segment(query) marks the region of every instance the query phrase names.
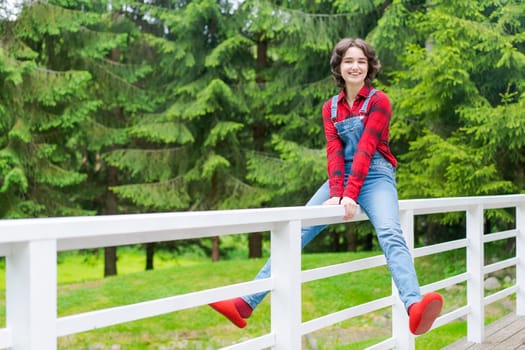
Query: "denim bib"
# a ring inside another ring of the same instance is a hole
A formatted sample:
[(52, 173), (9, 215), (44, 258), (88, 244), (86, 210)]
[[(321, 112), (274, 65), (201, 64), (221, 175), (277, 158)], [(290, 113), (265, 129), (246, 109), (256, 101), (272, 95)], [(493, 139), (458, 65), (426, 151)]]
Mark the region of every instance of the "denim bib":
[[(373, 88), (369, 93), (359, 112), (359, 115), (348, 118), (342, 121), (336, 122), (337, 114), (337, 107), (338, 95), (333, 96), (332, 100), (331, 115), (332, 120), (344, 147), (345, 172), (347, 176), (350, 171), (355, 152), (357, 151), (357, 146), (362, 135), (364, 128), (363, 120), (368, 114), (368, 106), (371, 98), (377, 90)], [(370, 169), (378, 169), (387, 170), (390, 174), (393, 170), (393, 165), (387, 160), (376, 150), (373, 155), (370, 166)]]

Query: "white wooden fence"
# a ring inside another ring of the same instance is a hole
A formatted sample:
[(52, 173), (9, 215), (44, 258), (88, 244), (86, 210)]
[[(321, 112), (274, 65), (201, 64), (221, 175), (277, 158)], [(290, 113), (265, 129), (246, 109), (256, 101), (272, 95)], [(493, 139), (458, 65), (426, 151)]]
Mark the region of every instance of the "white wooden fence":
[[(301, 283), (384, 265), (386, 260), (380, 256), (305, 271), (301, 271), (300, 229), (302, 225), (342, 222), (343, 210), (342, 206), (317, 206), (217, 211), (60, 218), (5, 220), (0, 221), (0, 255), (6, 256), (6, 327), (0, 330), (0, 348), (19, 350), (49, 350), (57, 348), (57, 338), (63, 336), (203, 305), (219, 300), (271, 289), (271, 331), (267, 334), (232, 345), (223, 349), (263, 349), (292, 350), (301, 349), (301, 336), (350, 318), (388, 307), (392, 307), (392, 333), (390, 338), (374, 345), (368, 349), (414, 349), (414, 337), (409, 333), (407, 316), (394, 288), (392, 295), (304, 322), (301, 318)], [(57, 318), (57, 251), (113, 246), (256, 232), (271, 231), (272, 277), (264, 280), (252, 281), (160, 299)], [(414, 258), (460, 248), (466, 248), (466, 272), (422, 287), (423, 294), (467, 281), (467, 304), (444, 314), (435, 321), (434, 328), (467, 316), (468, 341), (481, 342), (484, 338), (484, 306), (513, 294), (516, 294), (516, 313), (525, 316), (525, 195), (449, 198), (400, 201), (401, 224)], [(414, 217), (418, 215), (460, 211), (466, 213), (466, 238), (413, 250)], [(516, 227), (508, 231), (483, 234), (484, 210), (494, 208), (515, 208)], [(516, 257), (485, 266), (483, 244), (514, 237), (516, 241)], [(486, 297), (483, 284), (485, 274), (513, 266), (516, 268), (516, 284)], [(361, 212), (353, 220), (367, 220)]]

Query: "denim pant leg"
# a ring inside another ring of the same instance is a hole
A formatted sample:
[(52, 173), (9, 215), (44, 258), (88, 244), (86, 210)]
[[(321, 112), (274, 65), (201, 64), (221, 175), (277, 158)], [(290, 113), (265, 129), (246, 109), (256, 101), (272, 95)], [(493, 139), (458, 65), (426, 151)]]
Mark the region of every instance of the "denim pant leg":
[[(318, 225), (312, 226), (303, 227), (301, 231), (301, 244), (303, 248), (321, 232), (328, 225)], [(322, 205), (327, 200), (329, 199), (329, 184), (327, 180), (316, 192), (305, 206)], [(269, 290), (242, 297), (250, 306), (254, 310), (269, 292)], [(258, 273), (255, 278), (256, 279), (268, 278), (271, 274), (271, 256), (262, 268)]]
[(367, 178), (359, 195), (358, 202), (369, 218), (376, 232), (379, 243), (382, 249), (395, 284), (399, 292), (399, 296), (407, 309), (412, 303), (420, 301), (421, 297), (419, 285), (412, 258), (403, 236), (399, 220), (399, 215), (397, 191), (393, 168), (383, 167), (371, 167)]

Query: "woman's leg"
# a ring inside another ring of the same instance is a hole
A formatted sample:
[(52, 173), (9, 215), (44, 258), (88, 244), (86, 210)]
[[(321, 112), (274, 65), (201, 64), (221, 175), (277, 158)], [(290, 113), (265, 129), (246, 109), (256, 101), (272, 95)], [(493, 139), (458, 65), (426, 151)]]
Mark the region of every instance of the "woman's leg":
[(397, 192), (393, 170), (391, 175), (371, 168), (368, 176), (359, 195), (358, 202), (369, 218), (376, 231), (379, 243), (383, 251), (394, 282), (399, 292), (400, 297), (406, 309), (412, 304), (421, 300), (420, 288), (414, 266), (412, 257), (403, 236), (399, 220), (399, 213)]
[[(216, 302), (209, 305), (226, 317), (233, 323), (240, 328), (244, 328), (247, 323), (245, 319), (251, 316), (253, 309), (255, 309), (269, 292), (269, 290), (242, 297)], [(317, 191), (308, 202), (306, 206), (321, 205), (329, 198), (329, 185), (327, 180)], [(317, 226), (302, 227), (301, 242), (303, 247), (319, 234), (327, 225), (317, 225)], [(271, 274), (271, 259), (269, 258), (266, 263), (261, 269), (254, 279), (268, 278)]]
[[(318, 225), (312, 226), (303, 227), (301, 231), (301, 243), (303, 248), (319, 234), (327, 225)], [(329, 185), (327, 180), (316, 192), (307, 203), (306, 206), (321, 205), (327, 200), (329, 199)], [(253, 310), (260, 304), (269, 291), (264, 291), (262, 292), (253, 294), (242, 297), (242, 298)], [(271, 274), (271, 256), (255, 277), (257, 279), (268, 278)]]
[(416, 335), (423, 334), (429, 330), (441, 312), (443, 299), (439, 293), (431, 292), (421, 297), (419, 285), (412, 258), (402, 234), (399, 219), (398, 199), (394, 174), (388, 172), (388, 168), (379, 167), (378, 169), (371, 169), (358, 199), (359, 204), (367, 214), (375, 229), (381, 247), (384, 253), (395, 284), (399, 292), (400, 297), (409, 315), (409, 327), (411, 332)]

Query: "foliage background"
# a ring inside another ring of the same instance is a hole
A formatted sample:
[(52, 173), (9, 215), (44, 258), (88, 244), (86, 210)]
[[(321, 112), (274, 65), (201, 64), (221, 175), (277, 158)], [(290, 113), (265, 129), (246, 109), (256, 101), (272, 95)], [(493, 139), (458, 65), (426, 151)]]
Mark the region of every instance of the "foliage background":
[[(3, 2), (0, 23), (0, 218), (10, 218), (266, 207), (303, 205), (327, 176), (320, 110), (323, 102), (338, 91), (331, 80), (328, 62), (333, 45), (342, 37), (363, 37), (374, 45), (384, 67), (374, 83), (391, 97), (394, 113), (391, 128), (391, 147), (399, 159), (398, 184), (400, 198), (467, 196), (523, 192), (525, 179), (525, 106), (525, 3), (518, 0), (483, 0), (463, 2), (444, 0), (231, 1), (227, 0), (94, 1), (90, 0), (53, 0), (25, 2), (16, 16), (6, 17)], [(307, 247), (308, 252), (378, 249), (370, 226), (361, 225), (335, 226)], [(229, 242), (210, 241), (184, 242), (157, 248), (200, 250), (215, 260), (241, 245), (248, 245), (250, 258), (263, 255), (265, 232)], [(421, 217), (417, 225), (419, 243), (453, 239), (461, 234), (465, 219), (458, 215)], [(487, 228), (509, 224), (508, 213), (499, 209), (488, 216)], [(116, 250), (107, 249), (106, 274), (116, 274)], [(149, 246), (147, 251), (151, 259), (155, 247)]]

